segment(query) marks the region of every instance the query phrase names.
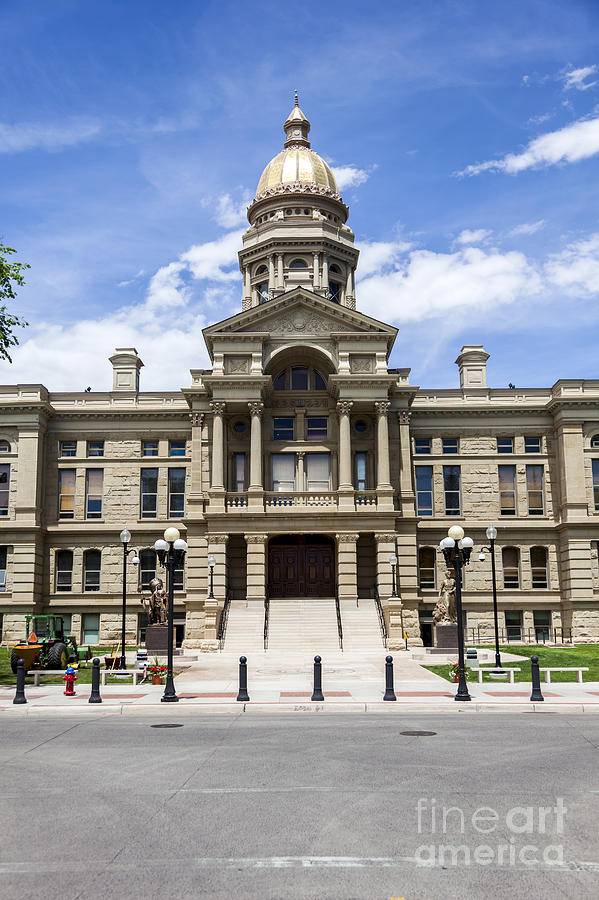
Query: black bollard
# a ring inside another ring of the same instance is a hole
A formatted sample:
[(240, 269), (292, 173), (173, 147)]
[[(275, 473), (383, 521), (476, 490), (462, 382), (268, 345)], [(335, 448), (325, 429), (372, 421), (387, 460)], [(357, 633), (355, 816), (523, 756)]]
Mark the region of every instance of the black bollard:
[(383, 699), (385, 701), (395, 701), (397, 700), (394, 688), (393, 657), (389, 655), (386, 657), (385, 674), (385, 693)]
[(25, 695), (25, 665), (24, 660), (20, 658), (17, 662), (16, 685), (16, 692), (13, 700), (13, 704), (23, 704), (27, 703)]
[(317, 655), (314, 658), (314, 687), (311, 699), (313, 701), (324, 701), (324, 696), (322, 692), (322, 676), (321, 657)]
[(91, 703), (102, 703), (102, 699), (100, 695), (100, 658), (93, 658), (92, 670), (91, 693), (88, 702)]
[(532, 691), (530, 700), (534, 702), (540, 702), (545, 701), (541, 691), (540, 679), (539, 662), (537, 656), (531, 656), (531, 669)]
[(237, 701), (244, 702), (249, 702), (250, 700), (247, 688), (247, 660), (245, 656), (241, 656), (239, 662), (239, 690), (237, 698)]

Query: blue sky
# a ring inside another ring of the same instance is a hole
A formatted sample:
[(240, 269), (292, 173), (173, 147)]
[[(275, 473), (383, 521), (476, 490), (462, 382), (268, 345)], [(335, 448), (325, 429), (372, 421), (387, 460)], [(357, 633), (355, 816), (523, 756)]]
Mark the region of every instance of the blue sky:
[(359, 309), (397, 325), (400, 330), (391, 365), (413, 367), (412, 382), (428, 388), (457, 386), (456, 357), (463, 343), (483, 343), (491, 355), (488, 371), (490, 385), (546, 386), (561, 378), (599, 378), (596, 347), (599, 317), (599, 4), (594, 0), (446, 0), (276, 3), (127, 0), (31, 2), (0, 6), (0, 239), (32, 266), (14, 308), (30, 321), (10, 364), (0, 363), (0, 382), (42, 382), (51, 390), (110, 389), (109, 356), (114, 347), (136, 345), (144, 362), (143, 389), (174, 389), (189, 384), (188, 368), (208, 365), (200, 329), (240, 309), (241, 284), (236, 257), (247, 207), (264, 166), (282, 147), (282, 127), (296, 88), (312, 127), (312, 146), (335, 167), (361, 254), (357, 300)]

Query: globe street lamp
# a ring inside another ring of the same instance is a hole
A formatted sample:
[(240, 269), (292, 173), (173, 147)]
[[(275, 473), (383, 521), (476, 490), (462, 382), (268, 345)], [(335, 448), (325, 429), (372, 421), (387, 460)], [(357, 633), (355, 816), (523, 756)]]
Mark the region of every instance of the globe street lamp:
[(214, 575), (214, 569), (216, 562), (215, 557), (211, 554), (208, 558), (208, 563), (210, 570), (210, 588), (209, 592), (208, 599), (214, 599), (214, 593), (213, 589), (214, 585), (213, 579)]
[(470, 556), (473, 546), (473, 539), (465, 537), (463, 528), (457, 524), (449, 528), (447, 537), (440, 542), (440, 548), (443, 552), (446, 563), (454, 568), (456, 587), (456, 605), (458, 640), (458, 658), (459, 680), (457, 692), (454, 699), (458, 701), (470, 701), (471, 697), (468, 691), (465, 672), (463, 619), (462, 604), (462, 568), (469, 563)]
[(154, 545), (161, 566), (166, 567), (168, 584), (168, 600), (167, 639), (168, 643), (167, 652), (167, 675), (164, 694), (160, 702), (178, 702), (179, 699), (175, 692), (173, 672), (174, 615), (174, 588), (175, 566), (183, 563), (188, 546), (186, 542), (181, 538), (179, 530), (171, 526), (164, 531), (164, 539), (157, 540)]
[(392, 569), (392, 597), (397, 597), (396, 590), (396, 568), (398, 561), (396, 554), (392, 554), (389, 559), (390, 564)]
[(481, 562), (485, 560), (485, 552), (490, 552), (491, 556), (492, 578), (493, 609), (494, 613), (495, 647), (495, 664), (497, 669), (502, 669), (499, 647), (498, 613), (497, 602), (496, 579), (495, 552), (495, 540), (497, 536), (497, 528), (492, 524), (490, 524), (486, 530), (486, 536), (490, 543), (490, 548), (482, 547), (478, 557)]
[(120, 534), (120, 539), (123, 545), (123, 567), (122, 590), (122, 628), (121, 643), (122, 647), (120, 669), (126, 671), (126, 661), (125, 657), (126, 643), (126, 610), (127, 588), (127, 561), (129, 553), (134, 553), (132, 563), (137, 566), (139, 562), (137, 551), (128, 549), (128, 545), (131, 539), (131, 535), (126, 526)]

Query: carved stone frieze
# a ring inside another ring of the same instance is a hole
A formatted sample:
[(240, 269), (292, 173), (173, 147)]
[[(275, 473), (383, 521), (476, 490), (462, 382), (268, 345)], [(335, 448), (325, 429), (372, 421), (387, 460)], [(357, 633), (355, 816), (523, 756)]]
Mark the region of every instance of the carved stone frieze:
[(379, 543), (394, 543), (396, 539), (397, 535), (394, 533), (375, 533), (375, 540)]
[(336, 534), (336, 538), (339, 543), (356, 543), (359, 537), (359, 533), (340, 533)]
[(251, 365), (251, 356), (230, 356), (226, 355), (224, 362), (224, 369), (226, 374), (249, 374)]
[(373, 373), (375, 368), (375, 357), (372, 355), (364, 355), (350, 354), (350, 372), (358, 374)]
[(226, 544), (229, 539), (229, 533), (210, 533), (208, 536), (208, 540), (209, 546), (216, 544)]
[(245, 534), (244, 536), (247, 544), (263, 544), (268, 540), (268, 535), (264, 534)]

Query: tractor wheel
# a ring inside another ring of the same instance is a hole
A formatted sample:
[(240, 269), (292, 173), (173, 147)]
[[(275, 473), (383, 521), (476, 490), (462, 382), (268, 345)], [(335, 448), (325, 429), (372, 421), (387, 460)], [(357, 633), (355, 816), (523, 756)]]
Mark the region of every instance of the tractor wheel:
[(11, 653), (10, 662), (11, 667), (13, 674), (17, 674), (17, 665), (18, 661), (21, 657), (17, 650), (13, 649)]
[(47, 655), (47, 668), (58, 670), (67, 668), (68, 658), (67, 646), (62, 642), (58, 642), (49, 648)]

